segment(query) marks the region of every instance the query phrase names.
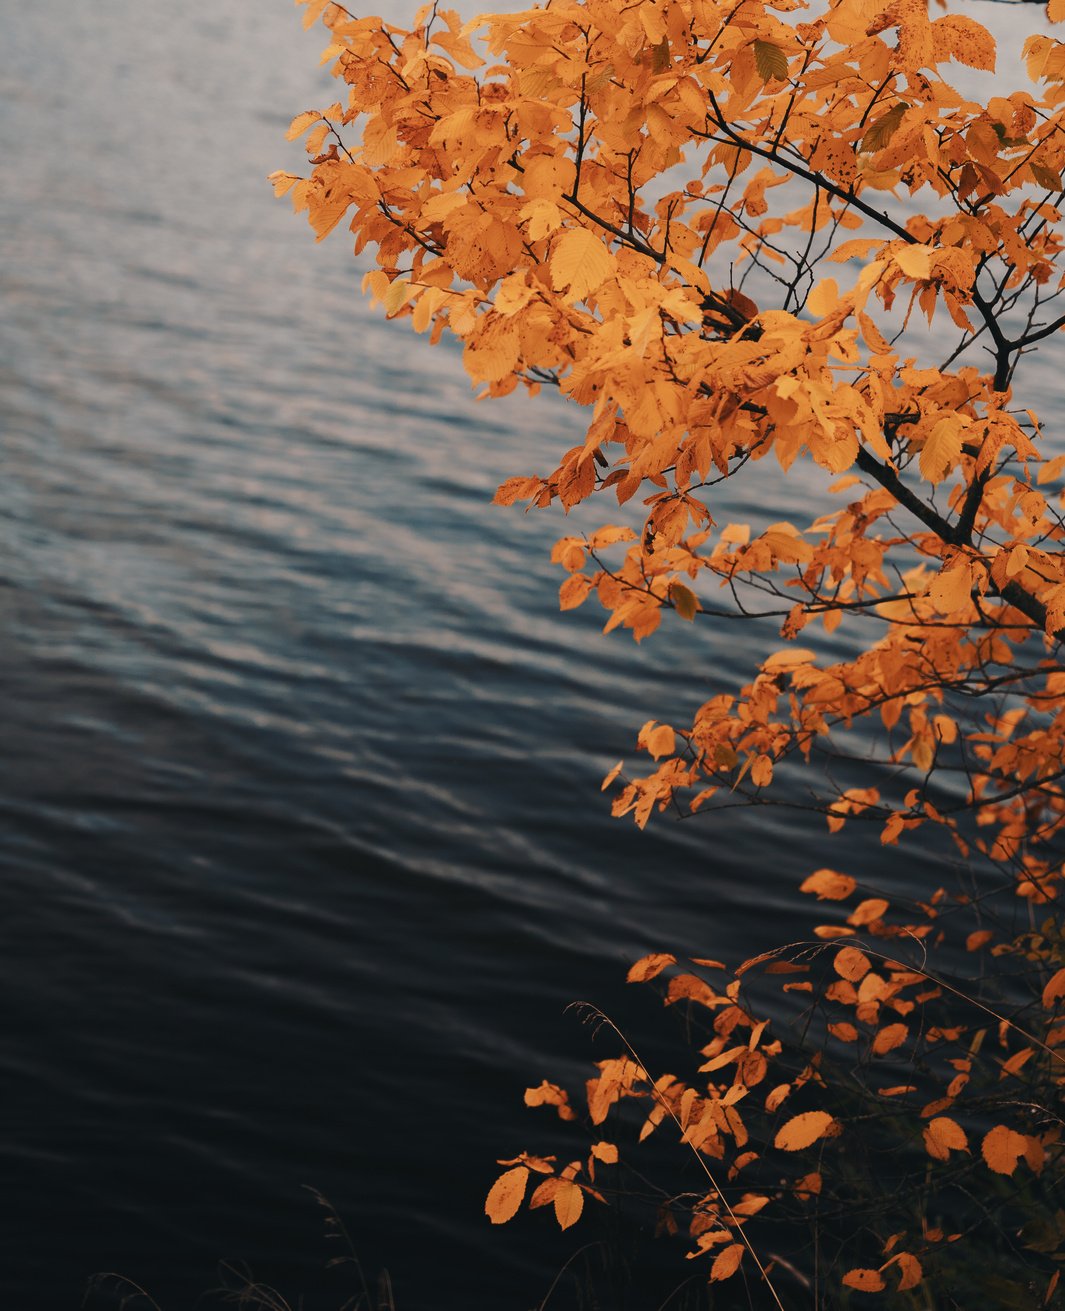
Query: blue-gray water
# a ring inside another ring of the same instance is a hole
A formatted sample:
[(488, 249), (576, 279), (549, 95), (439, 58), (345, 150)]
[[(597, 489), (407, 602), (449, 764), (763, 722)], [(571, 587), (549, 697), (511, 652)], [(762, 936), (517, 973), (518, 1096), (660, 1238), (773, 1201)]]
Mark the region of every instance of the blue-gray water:
[[(454, 348), (436, 348), (368, 312), (345, 238), (317, 246), (263, 177), (301, 158), (283, 139), (290, 116), (333, 95), (288, 0), (235, 0), (213, 5), (40, 0), (5, 12), (1, 126), (9, 155), (1, 197), (3, 418), (0, 491), (0, 673), (4, 700), (0, 909), (0, 1291), (17, 1311), (77, 1307), (88, 1275), (114, 1269), (140, 1281), (170, 1311), (216, 1282), (219, 1259), (241, 1260), (294, 1295), (330, 1254), (301, 1184), (322, 1189), (347, 1221), (365, 1265), (390, 1267), (401, 1311), (459, 1307), (523, 1308), (540, 1300), (571, 1241), (550, 1240), (545, 1215), (493, 1232), (480, 1211), (496, 1159), (542, 1142), (551, 1121), (521, 1107), (522, 1089), (544, 1077), (574, 1078), (613, 1049), (562, 1012), (573, 998), (592, 998), (642, 1034), (654, 1012), (619, 983), (633, 957), (661, 946), (735, 958), (789, 934), (798, 877), (825, 860), (822, 828), (794, 816), (700, 826), (660, 822), (645, 834), (611, 820), (597, 784), (646, 718), (677, 719), (742, 676), (750, 658), (742, 632), (679, 624), (640, 651), (622, 634), (602, 639), (594, 611), (560, 616), (548, 550), (563, 521), (489, 506), (502, 478), (545, 467), (580, 435), (579, 417), (549, 398), (474, 406)], [(802, 488), (773, 517), (804, 512)]]

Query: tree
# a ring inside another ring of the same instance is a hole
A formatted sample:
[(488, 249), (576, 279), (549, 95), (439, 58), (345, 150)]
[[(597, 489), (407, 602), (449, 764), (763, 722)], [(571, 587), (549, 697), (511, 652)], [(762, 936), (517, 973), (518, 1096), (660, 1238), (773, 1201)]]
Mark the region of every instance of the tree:
[[(645, 825), (653, 813), (773, 805), (790, 762), (804, 764), (809, 805), (835, 830), (860, 823), (883, 844), (944, 841), (981, 876), (977, 901), (1008, 885), (1027, 910), (1023, 931), (970, 927), (969, 949), (1006, 956), (1027, 979), (1027, 1023), (1027, 1040), (1000, 1060), (1039, 1075), (1040, 1098), (1061, 1081), (1065, 989), (1060, 911), (1065, 820), (1065, 566), (1060, 487), (1065, 465), (1028, 402), (1031, 357), (1064, 327), (1061, 211), (1065, 157), (1065, 42), (1038, 31), (1023, 43), (1029, 85), (1001, 95), (991, 34), (965, 13), (930, 14), (923, 0), (564, 0), (463, 25), (456, 13), (425, 4), (410, 31), (323, 0), (297, 0), (330, 30), (327, 54), (346, 99), (295, 118), (289, 137), (307, 134), (310, 176), (271, 175), (322, 238), (348, 217), (357, 250), (377, 257), (363, 284), (391, 317), (409, 317), (416, 332), (459, 337), (466, 370), (483, 397), (553, 386), (589, 415), (585, 435), (548, 473), (518, 473), (498, 490), (501, 505), (616, 500), (622, 521), (557, 543), (563, 610), (596, 597), (614, 627), (645, 639), (670, 611), (678, 622), (776, 622), (784, 642), (740, 689), (721, 688), (681, 727), (649, 720), (638, 734), (645, 770), (611, 777), (614, 813)], [(647, 1095), (692, 1138), (693, 1106), (709, 1118), (698, 1151), (742, 1136), (727, 1088), (749, 1091), (768, 1040), (738, 996), (685, 973), (670, 983), (670, 999), (703, 1006), (716, 1017), (709, 1069), (737, 1071), (711, 1098), (677, 1082), (659, 1089), (631, 1054), (601, 1073), (591, 1093), (591, 1120), (625, 1096)], [(907, 1017), (925, 1012), (930, 972), (848, 945), (816, 995), (855, 1011), (856, 1024), (825, 1017), (825, 1040), (857, 1042), (872, 1060), (926, 1041)], [(773, 470), (824, 480), (844, 504), (812, 522), (719, 523), (734, 491)], [(605, 1144), (560, 1174), (541, 1158), (518, 1158), (492, 1191), (493, 1219), (518, 1207), (531, 1169), (563, 1226), (576, 1220), (595, 1165), (617, 1150)], [(938, 940), (938, 899), (899, 918), (886, 897), (866, 898), (819, 934)], [(1023, 1159), (1038, 1177), (1061, 1129), (1044, 1121), (982, 1126), (983, 1165), (1010, 1177)], [(741, 1264), (745, 1219), (716, 1190), (688, 1228), (722, 1280)], [(969, 1134), (948, 1115), (972, 1071), (959, 1069), (925, 1121), (927, 1159), (946, 1164), (969, 1152)], [(841, 1117), (812, 1106), (775, 1130), (778, 1151), (801, 1150), (839, 1132)], [(875, 1291), (889, 1266), (904, 1292), (921, 1280), (921, 1262), (894, 1243), (882, 1267), (851, 1270), (848, 1287)], [(822, 869), (804, 887), (839, 902), (855, 893), (853, 877)], [(951, 1047), (977, 1030), (939, 1023), (938, 1058), (965, 1062)], [(738, 1055), (724, 1041), (738, 1024), (750, 1031)], [(635, 967), (640, 979), (673, 962), (664, 956)], [(1048, 23), (1065, 22), (1064, 0), (1049, 0)], [(843, 761), (859, 785), (834, 784)], [(790, 1190), (812, 1196), (809, 1171)]]

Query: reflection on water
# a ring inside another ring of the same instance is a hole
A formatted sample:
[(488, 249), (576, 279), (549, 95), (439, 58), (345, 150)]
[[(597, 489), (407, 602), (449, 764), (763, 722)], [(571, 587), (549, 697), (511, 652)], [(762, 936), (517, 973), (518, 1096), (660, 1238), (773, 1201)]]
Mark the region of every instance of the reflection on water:
[[(403, 1310), (472, 1303), (516, 1308), (542, 1296), (564, 1243), (542, 1240), (543, 1225), (488, 1235), (480, 1209), (496, 1160), (546, 1133), (520, 1106), (525, 1085), (575, 1072), (598, 1048), (562, 1006), (588, 996), (647, 1030), (654, 1012), (617, 986), (628, 960), (655, 946), (729, 955), (787, 935), (809, 830), (793, 817), (703, 827), (662, 824), (644, 836), (610, 822), (597, 783), (645, 717), (682, 716), (749, 664), (733, 631), (684, 626), (645, 650), (599, 635), (595, 613), (559, 616), (547, 549), (561, 521), (488, 507), (501, 478), (545, 466), (577, 419), (550, 398), (474, 407), (453, 349), (427, 347), (367, 312), (342, 238), (316, 248), (262, 181), (283, 159), (283, 130), (294, 109), (323, 99), (315, 48), (287, 7), (242, 0), (203, 10), (112, 0), (75, 8), (44, 0), (5, 23), (4, 136), (17, 144), (16, 180), (0, 196), (5, 293), (0, 360), (4, 391), (0, 677), (5, 694), (1, 948), (5, 1306), (74, 1307), (88, 1273), (121, 1269), (177, 1307), (214, 1282), (217, 1258), (239, 1258), (293, 1290), (323, 1263), (318, 1217), (299, 1186), (322, 1188), (349, 1221), (366, 1264), (391, 1266)], [(803, 512), (813, 485), (782, 491), (774, 517)], [(747, 914), (753, 878), (760, 915)]]

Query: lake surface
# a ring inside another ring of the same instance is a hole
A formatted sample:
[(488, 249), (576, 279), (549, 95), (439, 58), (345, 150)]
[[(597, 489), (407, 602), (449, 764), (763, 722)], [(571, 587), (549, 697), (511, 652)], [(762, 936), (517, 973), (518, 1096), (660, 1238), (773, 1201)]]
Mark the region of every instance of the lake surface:
[[(369, 1272), (389, 1267), (400, 1311), (461, 1307), (524, 1308), (539, 1301), (575, 1241), (553, 1237), (543, 1214), (493, 1232), (481, 1212), (497, 1159), (547, 1143), (551, 1120), (522, 1106), (522, 1090), (546, 1077), (574, 1082), (617, 1047), (563, 1012), (573, 999), (590, 999), (654, 1044), (654, 1004), (621, 983), (631, 959), (661, 947), (738, 959), (802, 928), (797, 880), (826, 858), (846, 869), (847, 848), (795, 813), (698, 825), (661, 821), (644, 834), (611, 819), (598, 783), (647, 718), (680, 719), (747, 670), (755, 641), (743, 628), (678, 625), (640, 650), (624, 635), (600, 636), (597, 612), (557, 613), (558, 574), (546, 557), (563, 520), (490, 507), (502, 478), (544, 468), (581, 434), (580, 416), (547, 397), (476, 407), (451, 345), (436, 348), (368, 312), (345, 237), (318, 246), (263, 179), (303, 158), (283, 137), (293, 113), (334, 97), (288, 0), (234, 0), (210, 6), (40, 0), (3, 17), (2, 131), (14, 154), (1, 196), (3, 418), (0, 493), (0, 685), (4, 691), (0, 877), (0, 1291), (18, 1311), (79, 1307), (88, 1276), (115, 1270), (141, 1283), (169, 1311), (219, 1283), (218, 1261), (242, 1262), (296, 1299), (331, 1255), (308, 1184), (335, 1203)], [(783, 488), (772, 517), (806, 514), (812, 487)], [(342, 1270), (329, 1287), (355, 1291)]]

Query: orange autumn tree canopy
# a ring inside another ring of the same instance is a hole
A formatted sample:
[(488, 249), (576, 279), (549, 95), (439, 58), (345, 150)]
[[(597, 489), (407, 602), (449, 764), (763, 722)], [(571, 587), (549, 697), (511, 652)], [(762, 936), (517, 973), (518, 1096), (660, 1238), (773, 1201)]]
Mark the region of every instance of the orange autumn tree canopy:
[[(960, 835), (962, 816), (980, 811), (979, 848), (1015, 866), (1025, 896), (1051, 898), (1062, 867), (1043, 852), (1065, 815), (1060, 779), (1065, 677), (1053, 654), (1065, 625), (1065, 586), (1057, 483), (1065, 469), (1018, 390), (1017, 366), (1062, 327), (1059, 272), (1065, 44), (1048, 34), (1024, 42), (1028, 83), (1008, 93), (978, 72), (995, 69), (995, 41), (965, 14), (930, 15), (923, 0), (732, 0), (552, 1), (544, 7), (461, 22), (456, 13), (425, 4), (410, 31), (323, 0), (302, 0), (331, 33), (325, 57), (346, 90), (337, 104), (298, 115), (289, 136), (306, 135), (310, 176), (271, 175), (323, 238), (343, 220), (379, 265), (364, 281), (390, 317), (409, 317), (415, 331), (461, 338), (465, 369), (486, 397), (551, 385), (587, 412), (586, 435), (548, 473), (519, 472), (499, 489), (500, 503), (639, 499), (643, 518), (559, 542), (563, 609), (595, 593), (614, 626), (647, 637), (670, 609), (682, 618), (774, 614), (788, 643), (742, 689), (713, 696), (683, 729), (650, 722), (639, 735), (651, 772), (625, 782), (614, 807), (643, 825), (655, 807), (765, 799), (780, 760), (811, 755), (833, 730), (865, 715), (888, 731), (881, 761), (911, 767), (897, 797), (875, 786), (821, 795), (832, 828), (857, 815), (880, 822), (884, 842), (931, 820)], [(787, 471), (806, 461), (828, 472), (846, 503), (815, 523), (718, 524), (730, 479), (757, 480), (766, 461)], [(852, 657), (827, 663), (791, 641), (812, 623), (854, 630)], [(967, 780), (965, 799), (936, 807), (931, 780), (948, 749)], [(947, 703), (953, 690), (965, 701), (999, 690), (989, 712), (962, 723)], [(1065, 18), (1064, 0), (1050, 0), (1050, 24)], [(958, 81), (995, 92), (972, 100)]]
[[(665, 1003), (696, 1009), (712, 1027), (695, 1081), (649, 1074), (632, 1052), (602, 1063), (584, 1093), (595, 1140), (585, 1161), (526, 1155), (507, 1161), (487, 1200), (489, 1218), (504, 1223), (527, 1201), (571, 1227), (620, 1155), (603, 1127), (624, 1101), (648, 1104), (640, 1139), (671, 1121), (700, 1161), (723, 1171), (683, 1222), (714, 1282), (736, 1275), (748, 1253), (781, 1306), (745, 1228), (766, 1205), (812, 1204), (829, 1185), (810, 1158), (844, 1136), (843, 1116), (818, 1104), (829, 1092), (821, 1058), (837, 1046), (852, 1051), (856, 1087), (915, 1119), (921, 1178), (971, 1181), (982, 1214), (988, 1177), (1047, 1180), (1048, 1225), (1061, 1227), (1052, 1183), (1062, 1158), (1060, 1118), (1040, 1118), (1059, 1096), (1065, 1065), (1065, 948), (1056, 901), (1064, 884), (1065, 593), (1060, 486), (1065, 466), (1033, 407), (1031, 356), (1060, 342), (1065, 86), (1064, 0), (1025, 13), (1041, 29), (1023, 41), (1024, 86), (1001, 86), (992, 35), (966, 13), (929, 12), (924, 0), (564, 0), (464, 23), (455, 12), (425, 4), (409, 30), (323, 0), (298, 0), (331, 34), (325, 58), (345, 88), (341, 101), (296, 117), (289, 136), (306, 135), (310, 176), (272, 175), (322, 239), (344, 220), (376, 265), (364, 283), (387, 314), (438, 340), (448, 330), (464, 344), (463, 364), (483, 397), (552, 386), (586, 412), (584, 434), (549, 471), (516, 470), (495, 499), (537, 506), (616, 502), (615, 522), (557, 543), (563, 610), (595, 597), (615, 627), (648, 637), (669, 611), (680, 622), (770, 621), (782, 638), (745, 687), (716, 690), (685, 727), (650, 720), (638, 734), (647, 772), (621, 779), (613, 809), (643, 826), (655, 810), (772, 804), (782, 762), (812, 760), (813, 799), (832, 831), (862, 820), (887, 844), (924, 825), (947, 837), (978, 872), (1026, 898), (1031, 932), (970, 931), (967, 951), (1008, 957), (1033, 993), (1010, 1020), (976, 999), (976, 1028), (935, 1009), (963, 995), (920, 967), (853, 943), (887, 937), (899, 952), (937, 941), (940, 889), (901, 923), (851, 875), (820, 868), (801, 887), (842, 912), (817, 935), (850, 944), (806, 946), (798, 963), (769, 952), (716, 985), (717, 960), (667, 979)], [(844, 1289), (907, 1293), (962, 1235), (931, 1224), (920, 1205), (880, 1234), (867, 1267), (839, 1265)], [(741, 974), (763, 963), (823, 1012), (822, 1047), (764, 1092), (789, 1052), (743, 1002)], [(732, 523), (730, 505), (772, 506), (781, 481), (833, 509), (811, 521)], [(545, 1080), (525, 1101), (576, 1120), (567, 1092)], [(633, 982), (662, 982), (680, 963), (656, 952), (630, 971)], [(861, 763), (862, 787), (832, 784), (837, 759)], [(1056, 1263), (1050, 1238), (1024, 1229), (1024, 1247)], [(846, 1150), (875, 1139), (863, 1110)], [(998, 1053), (979, 1059), (991, 1016), (998, 1021)], [(1010, 1240), (1031, 1217), (1006, 1215)], [(805, 977), (827, 960), (828, 982)]]

